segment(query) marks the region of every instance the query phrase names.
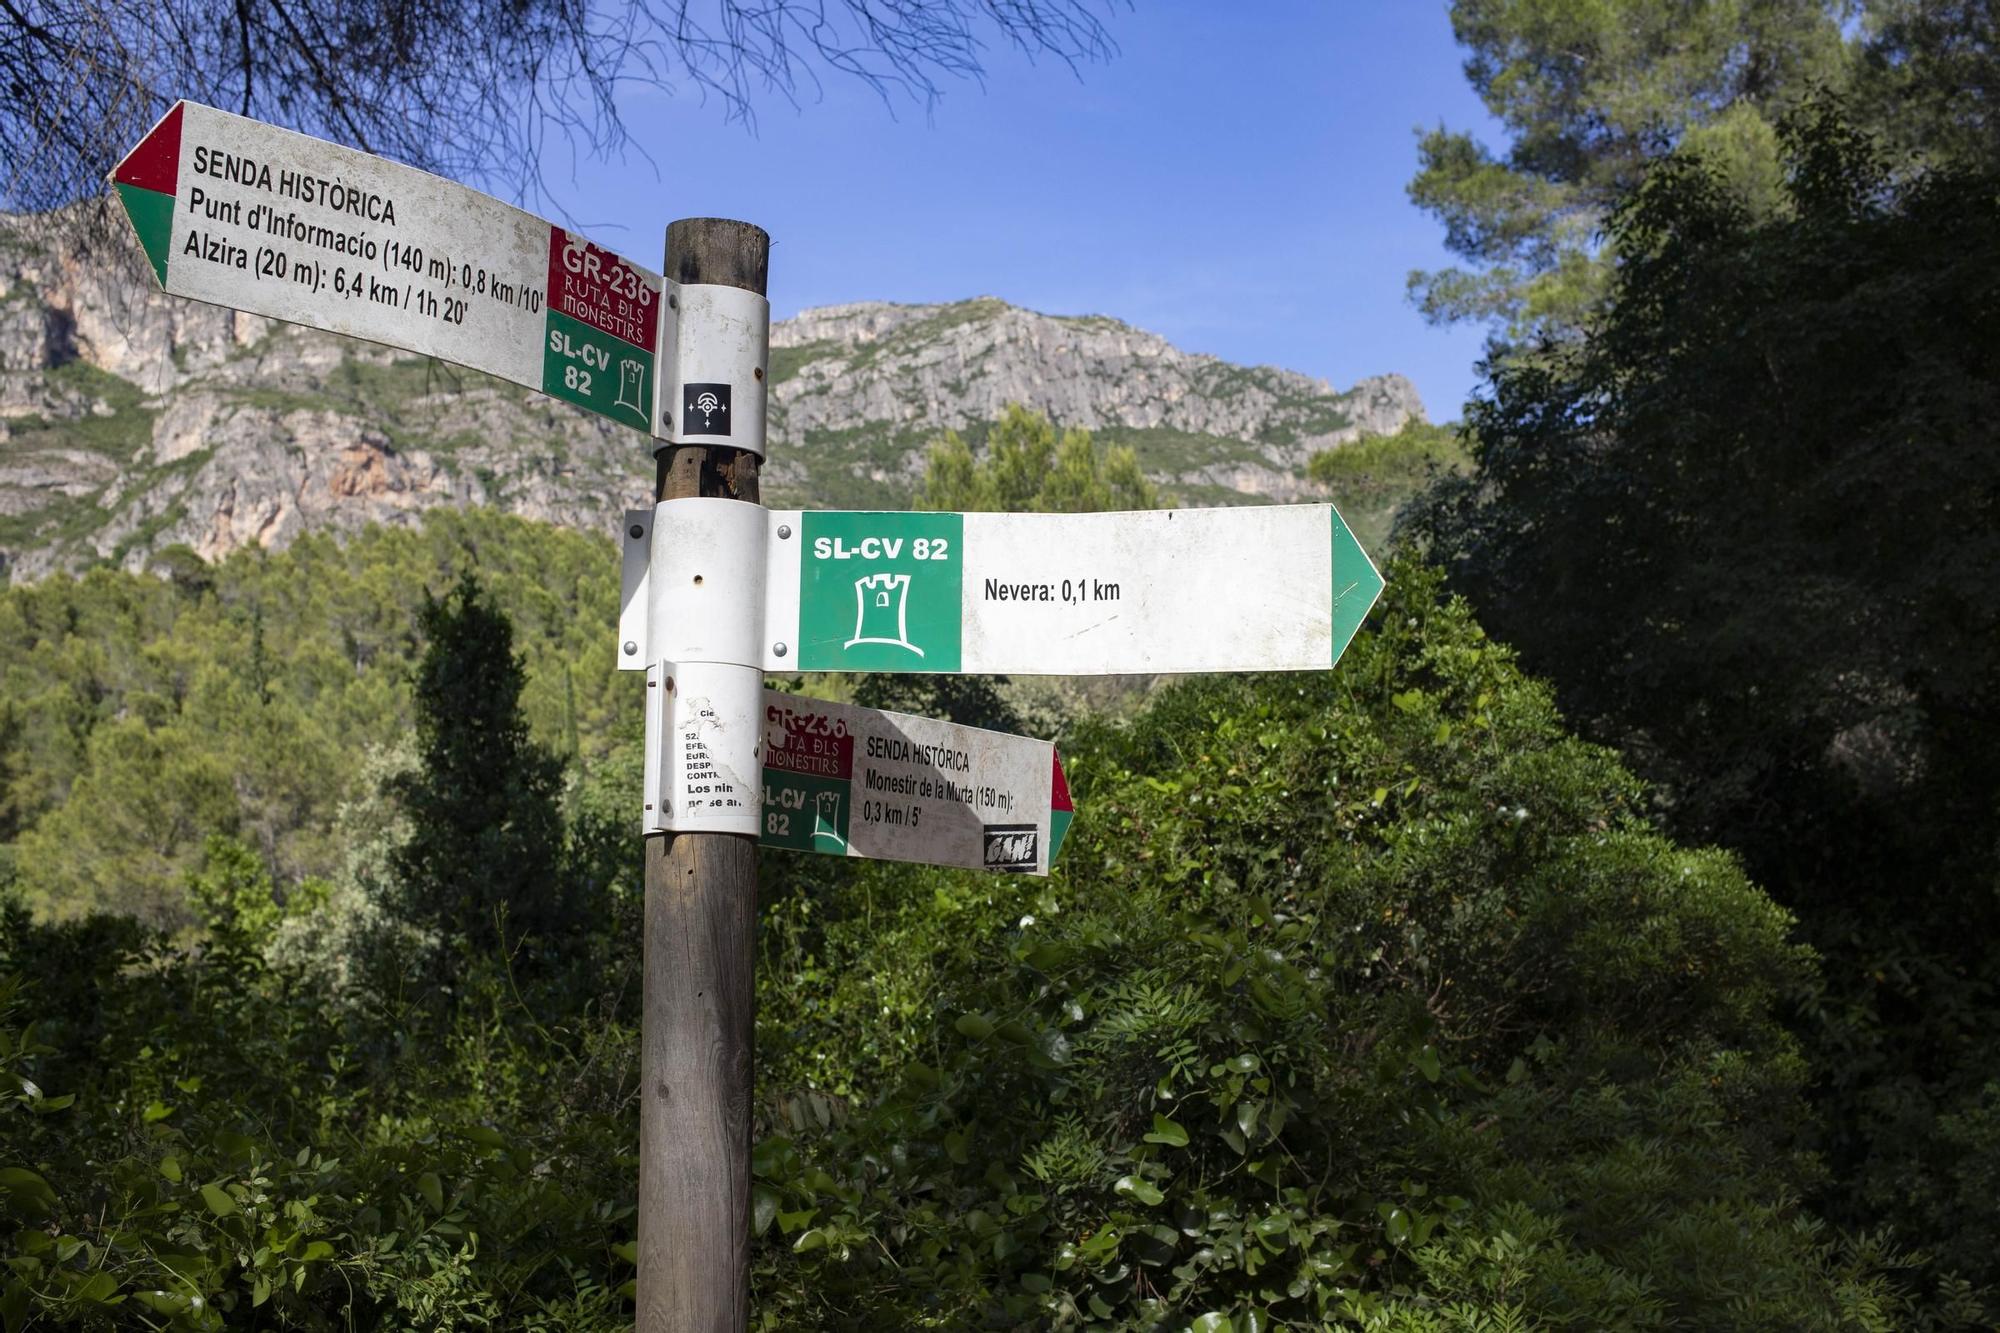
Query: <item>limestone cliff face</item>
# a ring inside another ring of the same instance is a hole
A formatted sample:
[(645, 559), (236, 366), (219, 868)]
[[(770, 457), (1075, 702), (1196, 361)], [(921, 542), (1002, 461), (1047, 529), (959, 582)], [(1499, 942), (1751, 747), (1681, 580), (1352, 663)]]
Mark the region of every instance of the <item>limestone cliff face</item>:
[[(35, 220), (0, 219), (0, 565), (13, 582), (108, 560), (139, 569), (161, 548), (180, 543), (211, 559), (248, 545), (280, 546), (304, 532), (408, 521), (430, 505), (492, 505), (541, 520), (610, 533), (621, 509), (647, 501), (652, 467), (643, 438), (537, 394), (453, 367), (160, 294), (126, 243), (90, 249)], [(865, 303), (809, 311), (774, 326), (766, 500), (778, 504), (901, 507), (921, 480), (926, 444), (947, 427), (974, 437), (1012, 401), (1135, 448), (1148, 471), (1187, 504), (1301, 497), (1303, 464), (1313, 453), (1423, 417), (1414, 386), (1397, 374), (1371, 378), (1344, 392), (1303, 375), (1184, 353), (1157, 336), (1104, 317), (1050, 317), (984, 298), (937, 307)]]
[(1374, 376), (1342, 394), (1324, 381), (1273, 368), (1248, 368), (1180, 350), (1156, 335), (1105, 317), (1051, 317), (986, 297), (950, 305), (900, 306), (872, 302), (810, 310), (773, 327), (772, 438), (791, 442), (807, 468), (819, 449), (862, 429), (889, 443), (912, 446), (875, 465), (873, 479), (906, 488), (922, 475), (923, 443), (943, 428), (978, 429), (1015, 401), (1110, 441), (1132, 443), (1150, 472), (1175, 491), (1289, 499), (1305, 493), (1299, 472), (1311, 454), (1374, 433), (1390, 433), (1424, 412), (1413, 385), (1401, 375)]

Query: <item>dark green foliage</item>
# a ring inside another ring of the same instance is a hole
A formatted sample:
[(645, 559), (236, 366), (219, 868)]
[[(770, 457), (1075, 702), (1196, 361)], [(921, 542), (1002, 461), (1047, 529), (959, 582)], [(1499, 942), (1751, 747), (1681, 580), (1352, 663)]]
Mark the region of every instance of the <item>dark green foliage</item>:
[[(328, 1006), (320, 990), (257, 960), (254, 914), (198, 955), (174, 951), (117, 916), (36, 928), (14, 910), (0, 926), (0, 1087), (35, 1090), (0, 1100), (0, 1318), (8, 1327), (231, 1329), (239, 1327), (608, 1330), (629, 1326), (629, 1307), (616, 1292), (632, 1271), (619, 1246), (631, 1236), (627, 1099), (637, 1052), (615, 1006), (568, 1001), (565, 1013), (528, 1010), (496, 963), (477, 960), (457, 981), (449, 1010), (379, 996), (365, 1011)], [(246, 868), (226, 849), (216, 873), (240, 886)]]
[(1607, 753), (1565, 736), (1547, 700), (1456, 606), (1435, 605), (1430, 575), (1400, 564), (1378, 621), (1331, 675), (1196, 682), (1169, 691), (1129, 732), (1094, 731), (1067, 744), (1081, 812), (1063, 874), (1045, 883), (860, 865), (825, 874), (776, 868), (766, 904), (759, 1068), (777, 1131), (755, 1154), (763, 1328), (1759, 1328), (1900, 1328), (1908, 1312), (1879, 1274), (1899, 1261), (1820, 1231), (1790, 1201), (1817, 1173), (1800, 1151), (1805, 1067), (1774, 1011), (1811, 973), (1780, 914), (1723, 854), (1677, 850), (1645, 827), (1641, 790)]
[(1714, 0), (1692, 5), (1662, 0), (1591, 0), (1583, 4), (1541, 0), (1454, 0), (1451, 17), (1469, 82), (1512, 141), (1497, 154), (1467, 134), (1438, 127), (1419, 140), (1420, 170), (1407, 187), (1412, 200), (1444, 224), (1446, 246), (1468, 266), (1410, 275), (1411, 292), (1435, 321), (1478, 320), (1528, 351), (1538, 337), (1575, 334), (1603, 292), (1607, 275), (1599, 229), (1621, 196), (1640, 182), (1651, 162), (1674, 148), (1698, 148), (1715, 160), (1735, 196), (1756, 208), (1772, 200), (1776, 178), (1773, 128), (1782, 111), (1820, 86), (1843, 86), (1857, 52), (1841, 31), (1848, 6), (1823, 0)]
[(437, 932), (444, 940), (487, 954), (524, 934), (546, 937), (563, 931), (572, 921), (556, 872), (562, 834), (558, 802), (562, 765), (548, 749), (532, 740), (519, 704), (526, 674), (514, 651), (511, 624), (468, 570), (443, 600), (426, 595), (418, 622), (427, 646), (416, 671), (412, 698), (420, 767), (399, 782), (395, 790), (411, 822), (412, 836), (391, 861), (400, 881), (397, 911), (403, 919)]
[(1867, 0), (1865, 20), (1869, 41), (1856, 87), (1871, 124), (1901, 149), (1925, 161), (1947, 164), (2000, 164), (2000, 10), (1992, 0)]
[(970, 675), (939, 675), (879, 672), (862, 675), (855, 681), (854, 702), (873, 708), (943, 718), (965, 725), (1007, 732), (1021, 732), (1024, 723), (996, 686), (1005, 678)]
[[(1382, 609), (1334, 673), (1184, 683), (1128, 728), (1093, 725), (1067, 747), (1081, 811), (1061, 873), (1047, 880), (769, 855), (761, 894), (753, 1326), (759, 1329), (1265, 1330), (1599, 1328), (1882, 1329), (1918, 1326), (1894, 1280), (1901, 1258), (1824, 1232), (1793, 1201), (1817, 1176), (1801, 1148), (1803, 1064), (1775, 1009), (1812, 974), (1783, 917), (1722, 854), (1676, 849), (1646, 825), (1643, 791), (1608, 753), (1567, 736), (1548, 699), (1419, 567), (1403, 563)], [(625, 868), (637, 767), (627, 754), (593, 769), (572, 796), (571, 864), (593, 864), (612, 891), (563, 966), (520, 976), (504, 958), (467, 951), (447, 993), (416, 980), (331, 1002), (315, 973), (275, 961), (269, 938), (324, 911), (309, 891), (286, 895), (242, 842), (209, 841), (192, 892), (208, 931), (204, 949), (176, 949), (120, 917), (37, 925), (12, 908), (0, 927), (0, 1319), (42, 1327), (558, 1329), (582, 1333), (628, 1327), (635, 1140), (637, 898)]]
[(1566, 709), (1655, 781), (1681, 835), (1726, 843), (1802, 920), (1805, 937), (1828, 958), (1824, 986), (1801, 1002), (1828, 1112), (1835, 1215), (1855, 1223), (1886, 1218), (1961, 1271), (2000, 1281), (2000, 1232), (1980, 1174), (1993, 1152), (1987, 1099), (2000, 998), (2000, 558), (2000, 174), (1965, 169), (1900, 180), (1835, 105), (1786, 122), (1787, 210), (1777, 221), (1753, 216), (1698, 156), (1668, 159), (1618, 214), (1613, 239), (1624, 259), (1603, 325), (1570, 353), (1530, 366), (1501, 365), (1472, 413), (1478, 475), (1441, 494), (1427, 523), (1434, 550), (1492, 630), (1555, 681)]
[(605, 758), (572, 775), (571, 789), (562, 809), (566, 817), (566, 841), (563, 859), (566, 890), (575, 899), (565, 910), (586, 921), (594, 920), (596, 914), (614, 912), (625, 898), (636, 899), (643, 885), (643, 842), (633, 836), (633, 808), (642, 801), (644, 756), (642, 735), (630, 735)]
[(1470, 84), (1510, 138), (1499, 151), (1442, 126), (1421, 136), (1410, 197), (1444, 226), (1446, 245), (1466, 266), (1410, 275), (1411, 291), (1431, 319), (1487, 322), (1515, 356), (1531, 354), (1542, 337), (1564, 340), (1581, 333), (1608, 286), (1619, 239), (1603, 234), (1610, 214), (1656, 162), (1670, 153), (1700, 153), (1731, 198), (1762, 218), (1780, 215), (1787, 206), (1776, 131), (1782, 116), (1824, 92), (1847, 95), (1855, 118), (1879, 136), (1903, 173), (1924, 165), (1991, 166), (2000, 160), (2000, 28), (1993, 0), (1579, 0), (1453, 0), (1452, 18)]
[(0, 701), (0, 844), (11, 844), (19, 835), (25, 823), (22, 792), (29, 782), (22, 751), (25, 729), (19, 704), (10, 699)]

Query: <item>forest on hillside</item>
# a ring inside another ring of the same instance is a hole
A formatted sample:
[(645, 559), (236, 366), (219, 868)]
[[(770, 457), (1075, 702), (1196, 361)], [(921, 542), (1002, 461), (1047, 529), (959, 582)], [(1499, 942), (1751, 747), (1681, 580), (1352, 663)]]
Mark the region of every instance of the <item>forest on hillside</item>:
[[(1439, 216), (1463, 265), (1414, 279), (1433, 316), (1489, 323), (1483, 383), (1458, 428), (1419, 426), (1314, 460), (1317, 481), (1396, 520), (1385, 595), (1334, 672), (1162, 680), (1122, 698), (968, 678), (830, 677), (809, 688), (1059, 740), (1078, 816), (1048, 879), (773, 853), (760, 862), (751, 1268), (755, 1329), (1191, 1330), (1950, 1330), (2000, 1321), (2000, 517), (2000, 141), (1990, 3), (1878, 0), (1859, 22), (1807, 0), (1570, 6), (1463, 0), (1452, 11), (1472, 82), (1515, 139), (1505, 156), (1445, 130), (1424, 136), (1412, 197)], [(430, 512), (420, 526), (47, 581), (0, 593), (0, 1328), (618, 1329), (632, 1326), (638, 1095), (640, 689), (612, 669), (617, 567), (612, 543), (487, 513)], [(923, 502), (933, 508), (1085, 510), (1160, 504), (1131, 454), (1012, 410), (979, 443), (936, 442)]]

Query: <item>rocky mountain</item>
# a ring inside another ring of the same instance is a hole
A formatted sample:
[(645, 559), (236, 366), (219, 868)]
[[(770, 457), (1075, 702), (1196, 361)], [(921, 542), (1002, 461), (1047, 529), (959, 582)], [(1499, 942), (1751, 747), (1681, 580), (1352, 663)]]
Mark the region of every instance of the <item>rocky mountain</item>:
[[(41, 219), (0, 219), (0, 567), (15, 582), (105, 561), (136, 568), (177, 543), (213, 559), (243, 545), (281, 546), (302, 533), (408, 520), (430, 505), (489, 505), (568, 526), (610, 533), (620, 509), (646, 501), (652, 472), (642, 438), (530, 391), (437, 362), (158, 294), (121, 227), (99, 242)], [(946, 305), (865, 303), (812, 310), (773, 326), (766, 501), (776, 505), (903, 507), (921, 481), (927, 443), (949, 427), (980, 443), (986, 424), (1013, 401), (1135, 449), (1147, 472), (1186, 505), (1304, 497), (1303, 465), (1311, 455), (1424, 415), (1413, 385), (1397, 374), (1369, 378), (1343, 392), (1309, 376), (1186, 353), (1159, 337), (1107, 317), (1053, 317), (982, 298)]]

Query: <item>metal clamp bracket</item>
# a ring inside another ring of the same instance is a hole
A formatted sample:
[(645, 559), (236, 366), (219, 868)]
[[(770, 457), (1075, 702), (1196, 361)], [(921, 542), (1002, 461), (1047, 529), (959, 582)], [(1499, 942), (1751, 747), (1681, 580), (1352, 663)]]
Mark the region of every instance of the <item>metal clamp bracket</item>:
[(647, 673), (644, 831), (707, 831), (756, 835), (761, 817), (762, 663), (767, 511), (758, 506), (728, 499), (688, 498), (663, 501), (649, 510), (627, 511), (625, 524), (619, 666)]
[(722, 444), (764, 457), (770, 302), (762, 295), (735, 287), (715, 284), (683, 284), (667, 281), (656, 398), (655, 451), (678, 444)]
[(662, 501), (651, 510), (625, 511), (618, 663), (623, 670), (643, 670), (658, 661), (727, 663), (760, 667), (764, 659), (765, 583), (767, 511), (755, 505), (729, 499), (689, 498)]

